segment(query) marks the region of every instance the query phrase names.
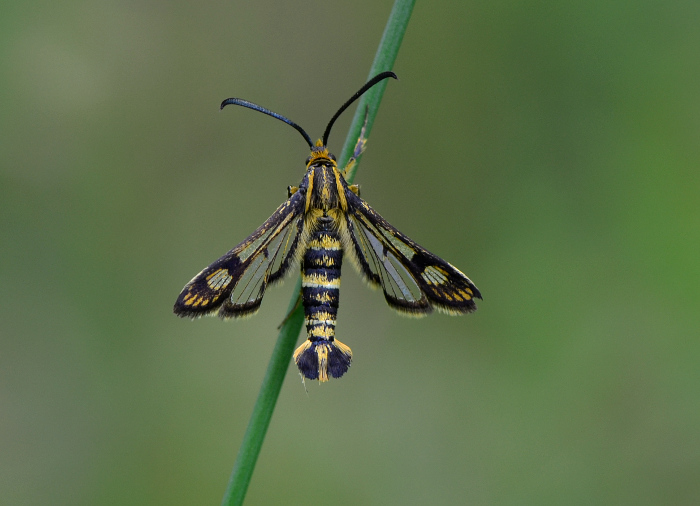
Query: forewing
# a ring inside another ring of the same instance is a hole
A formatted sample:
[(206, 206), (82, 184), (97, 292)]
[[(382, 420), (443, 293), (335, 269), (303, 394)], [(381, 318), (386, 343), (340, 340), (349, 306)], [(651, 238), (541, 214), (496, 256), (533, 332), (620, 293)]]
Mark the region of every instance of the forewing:
[(267, 285), (281, 279), (297, 261), (306, 237), (303, 220), (304, 198), (303, 192), (297, 192), (279, 207), (269, 219), (244, 241), (196, 275), (183, 289), (174, 307), (175, 314), (182, 317), (197, 317), (217, 312), (223, 318), (248, 316), (258, 310)]
[(381, 285), (388, 304), (396, 310), (418, 316), (429, 313), (434, 307), (447, 313), (460, 314), (476, 310), (475, 298), (481, 298), (480, 292), (467, 276), (447, 262), (418, 245), (387, 222), (364, 201), (348, 190), (346, 194), (348, 209), (346, 225), (348, 230), (345, 249), (350, 252), (359, 271), (372, 284)]

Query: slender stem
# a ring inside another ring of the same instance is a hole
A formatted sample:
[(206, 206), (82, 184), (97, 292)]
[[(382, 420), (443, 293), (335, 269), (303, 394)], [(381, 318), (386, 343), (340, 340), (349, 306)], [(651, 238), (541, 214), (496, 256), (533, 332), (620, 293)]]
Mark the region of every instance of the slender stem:
[[(252, 412), (247, 429), (242, 442), (222, 504), (226, 506), (243, 504), (247, 489), (271, 419), (274, 409), (303, 321), (303, 312), (296, 308), (298, 295), (294, 295), (287, 312), (293, 311), (282, 326), (262, 383), (258, 398)], [(301, 278), (299, 278), (293, 293), (299, 295), (301, 288)]]
[[(416, 0), (396, 0), (393, 7), (374, 60), (370, 70), (368, 78), (373, 77), (380, 72), (392, 70)], [(368, 113), (365, 137), (369, 137), (380, 103), (387, 85), (392, 80), (386, 80), (377, 84), (363, 95), (357, 107), (346, 138), (344, 146), (338, 159), (340, 167), (344, 167), (351, 155), (363, 126), (365, 110), (368, 106)], [(348, 183), (352, 182), (360, 161), (359, 158), (347, 178)]]
[[(298, 278), (288, 310), (291, 313), (282, 326), (245, 434), (221, 506), (242, 505), (264, 440), (285, 375), (291, 361), (292, 354), (304, 320), (301, 306), (297, 307), (298, 295), (301, 289), (301, 279)], [(415, 0), (396, 0), (393, 7), (369, 74), (370, 78), (383, 71), (391, 70), (394, 63), (411, 15)], [(343, 167), (347, 162), (359, 136), (363, 121), (365, 108), (368, 107), (368, 120), (365, 136), (368, 137), (378, 109), (386, 84), (385, 80), (367, 92), (360, 101), (339, 159), (339, 166)], [(352, 182), (359, 160), (353, 171), (348, 177), (348, 182)]]

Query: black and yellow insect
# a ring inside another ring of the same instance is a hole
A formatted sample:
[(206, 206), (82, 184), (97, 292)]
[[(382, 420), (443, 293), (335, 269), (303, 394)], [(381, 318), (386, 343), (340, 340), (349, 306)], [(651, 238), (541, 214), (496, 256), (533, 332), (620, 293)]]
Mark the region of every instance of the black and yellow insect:
[(223, 318), (249, 316), (258, 310), (267, 286), (280, 280), (300, 262), (302, 274), (302, 299), (308, 338), (294, 353), (294, 359), (302, 375), (307, 378), (326, 382), (330, 377), (339, 378), (348, 370), (353, 356), (350, 348), (335, 339), (335, 327), (339, 301), (340, 272), (344, 253), (348, 256), (360, 273), (372, 286), (381, 286), (388, 304), (399, 312), (422, 317), (434, 308), (450, 314), (462, 314), (476, 310), (475, 298), (481, 298), (480, 292), (467, 276), (450, 264), (420, 246), (393, 227), (360, 198), (359, 186), (346, 183), (346, 175), (364, 149), (366, 141), (364, 127), (348, 164), (342, 171), (338, 169), (335, 157), (326, 148), (331, 128), (341, 113), (365, 92), (383, 79), (397, 76), (391, 72), (384, 72), (370, 80), (338, 110), (329, 123), (322, 138), (313, 144), (308, 134), (298, 125), (283, 116), (244, 100), (236, 98), (225, 99), (220, 106), (239, 105), (264, 113), (285, 122), (301, 133), (312, 151), (306, 161), (306, 173), (298, 187), (288, 187), (289, 197), (264, 224), (245, 240), (194, 277), (183, 289), (174, 307), (175, 315), (192, 318), (216, 313)]

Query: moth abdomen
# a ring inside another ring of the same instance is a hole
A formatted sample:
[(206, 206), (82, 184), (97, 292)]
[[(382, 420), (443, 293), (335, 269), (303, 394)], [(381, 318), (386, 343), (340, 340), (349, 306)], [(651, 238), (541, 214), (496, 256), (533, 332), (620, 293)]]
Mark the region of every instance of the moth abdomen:
[(335, 340), (335, 329), (339, 300), (339, 292), (343, 250), (339, 236), (325, 220), (321, 220), (320, 228), (312, 233), (302, 263), (302, 295), (308, 339), (294, 352), (294, 359), (301, 373), (308, 379), (326, 381), (331, 377), (340, 378), (350, 366), (352, 355), (350, 348)]

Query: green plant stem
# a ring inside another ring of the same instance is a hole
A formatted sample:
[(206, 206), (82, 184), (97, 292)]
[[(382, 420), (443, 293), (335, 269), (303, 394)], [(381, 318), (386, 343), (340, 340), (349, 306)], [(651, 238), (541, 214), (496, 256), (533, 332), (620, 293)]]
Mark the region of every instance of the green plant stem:
[[(416, 0), (396, 0), (393, 7), (368, 76), (368, 80), (381, 72), (392, 70), (395, 61)], [(388, 79), (379, 83), (366, 92), (361, 98), (352, 121), (341, 153), (338, 159), (340, 167), (344, 167), (351, 155), (361, 131), (363, 125), (366, 107), (368, 109), (367, 126), (364, 137), (369, 137), (377, 112), (387, 84), (392, 79)], [(352, 183), (361, 158), (361, 156), (346, 179), (348, 183)]]
[[(264, 440), (285, 375), (291, 361), (291, 357), (304, 320), (302, 307), (297, 303), (301, 287), (301, 279), (298, 278), (288, 310), (289, 315), (282, 326), (245, 434), (221, 506), (242, 505)], [(415, 0), (396, 0), (393, 7), (369, 74), (369, 78), (383, 71), (387, 71), (392, 69), (412, 12)], [(339, 159), (339, 166), (344, 168), (358, 139), (363, 122), (366, 108), (368, 108), (367, 128), (364, 137), (369, 136), (387, 82), (385, 79), (363, 95), (356, 111)], [(346, 179), (351, 183), (360, 160)]]

